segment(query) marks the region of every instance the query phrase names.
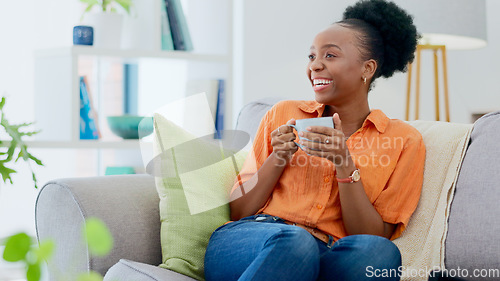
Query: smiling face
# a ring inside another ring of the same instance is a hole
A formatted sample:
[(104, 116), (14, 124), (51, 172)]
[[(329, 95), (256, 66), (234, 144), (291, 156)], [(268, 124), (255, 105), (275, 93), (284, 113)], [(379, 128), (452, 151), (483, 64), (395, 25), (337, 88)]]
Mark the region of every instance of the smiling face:
[[(311, 47), (307, 69), (307, 75), (316, 94), (315, 97), (317, 102), (330, 105), (340, 105), (360, 99), (367, 99), (368, 86), (371, 75), (367, 69), (371, 64), (362, 60), (357, 44), (356, 31), (338, 24), (334, 24), (318, 34), (316, 36)], [(367, 82), (365, 85), (362, 77), (367, 77)]]

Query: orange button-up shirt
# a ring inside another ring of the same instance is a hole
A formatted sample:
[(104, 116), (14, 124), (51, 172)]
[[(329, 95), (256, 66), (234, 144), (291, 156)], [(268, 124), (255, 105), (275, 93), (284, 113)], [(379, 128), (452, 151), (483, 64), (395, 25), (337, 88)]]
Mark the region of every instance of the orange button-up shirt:
[[(399, 237), (406, 226), (419, 201), (423, 179), (423, 172), (425, 156), (425, 147), (420, 133), (413, 127), (399, 120), (389, 119), (381, 110), (372, 110), (364, 122), (361, 128), (348, 138), (346, 143), (352, 158), (361, 175), (361, 180), (369, 200), (385, 222), (398, 225), (391, 239)], [(309, 156), (299, 149), (285, 168), (270, 197), (264, 207), (257, 212), (280, 217), (284, 219), (319, 229), (333, 236), (335, 240), (348, 236), (342, 220), (341, 203), (335, 173), (335, 165), (330, 161), (321, 157)], [(268, 111), (261, 122), (253, 142), (253, 148), (240, 173), (241, 182), (245, 182), (253, 176), (272, 152), (271, 139), (271, 132), (292, 118), (299, 119), (321, 117), (325, 106), (314, 101), (281, 101)], [(236, 181), (233, 191), (240, 186)]]

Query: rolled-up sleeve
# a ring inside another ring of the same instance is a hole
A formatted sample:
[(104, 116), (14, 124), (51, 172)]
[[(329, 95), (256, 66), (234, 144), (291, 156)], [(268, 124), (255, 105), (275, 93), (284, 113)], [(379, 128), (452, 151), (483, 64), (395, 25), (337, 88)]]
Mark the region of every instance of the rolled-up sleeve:
[(417, 207), (420, 197), (423, 181), (423, 175), (425, 160), (425, 146), (421, 136), (419, 134), (414, 137), (408, 139), (401, 153), (395, 168), (383, 190), (373, 204), (375, 208), (385, 222), (397, 225), (396, 229), (390, 240), (398, 238), (406, 227), (411, 216)]

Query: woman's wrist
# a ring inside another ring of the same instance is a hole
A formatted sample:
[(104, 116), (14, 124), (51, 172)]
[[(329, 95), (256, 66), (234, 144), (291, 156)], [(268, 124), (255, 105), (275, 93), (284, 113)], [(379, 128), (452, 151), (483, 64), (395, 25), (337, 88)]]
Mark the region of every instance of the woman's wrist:
[(290, 159), (286, 159), (287, 156), (281, 155), (279, 155), (279, 153), (275, 151), (273, 151), (269, 157), (269, 159), (271, 162), (273, 167), (283, 170), (288, 163)]
[(347, 178), (352, 175), (352, 174), (357, 168), (354, 162), (349, 154), (348, 154), (342, 163), (337, 164), (335, 165), (336, 173), (336, 177), (339, 178)]

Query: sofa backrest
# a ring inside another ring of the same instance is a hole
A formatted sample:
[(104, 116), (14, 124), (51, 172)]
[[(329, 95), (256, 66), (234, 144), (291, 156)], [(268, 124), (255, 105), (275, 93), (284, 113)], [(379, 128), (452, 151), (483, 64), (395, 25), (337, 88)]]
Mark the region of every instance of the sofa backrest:
[(451, 207), (449, 221), (449, 228), (446, 243), (446, 258), (445, 263), (447, 268), (456, 268), (467, 269), (471, 275), (475, 269), (497, 269), (497, 275), (500, 267), (500, 244), (498, 238), (500, 231), (500, 123), (500, 111), (483, 116), (475, 124), (471, 136), (470, 143), (463, 162), (457, 182), (455, 195)]
[(261, 120), (264, 116), (267, 111), (275, 104), (283, 98), (270, 97), (254, 101), (247, 104), (242, 108), (237, 119), (236, 130), (241, 130), (247, 132), (250, 136), (252, 140), (256, 133)]

